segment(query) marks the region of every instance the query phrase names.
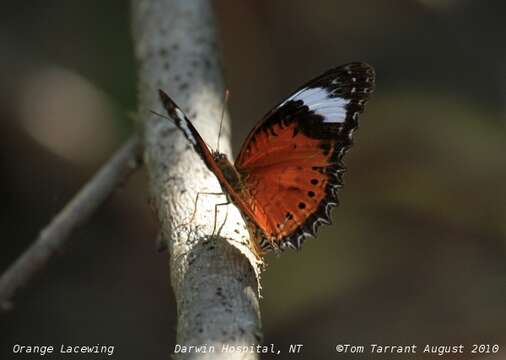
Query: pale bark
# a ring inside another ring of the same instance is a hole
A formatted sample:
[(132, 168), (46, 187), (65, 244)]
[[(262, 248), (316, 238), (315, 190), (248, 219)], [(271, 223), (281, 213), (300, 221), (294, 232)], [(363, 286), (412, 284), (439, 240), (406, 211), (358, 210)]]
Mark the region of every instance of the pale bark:
[[(195, 205), (197, 192), (220, 192), (219, 184), (181, 134), (168, 120), (150, 114), (149, 110), (163, 111), (157, 96), (157, 89), (162, 88), (186, 112), (203, 137), (212, 147), (216, 147), (217, 136), (223, 100), (224, 89), (215, 22), (210, 2), (206, 0), (133, 0), (132, 5), (134, 47), (138, 65), (139, 97), (139, 115), (143, 122), (145, 149), (145, 161), (149, 175), (152, 203), (160, 223), (161, 237), (169, 245), (171, 281), (177, 303), (177, 343), (181, 345), (215, 345), (216, 352), (204, 355), (195, 353), (177, 354), (176, 358), (193, 359), (256, 359), (257, 353), (221, 353), (221, 345), (256, 345), (261, 339), (259, 304), (259, 264), (247, 245), (248, 237), (243, 221), (235, 206), (219, 207), (218, 227), (222, 225), (228, 208), (228, 216), (220, 236), (211, 236), (214, 220), (214, 204), (224, 202), (225, 197), (200, 195), (195, 221), (188, 223)], [(226, 113), (221, 140), (221, 150), (230, 155), (228, 115)]]

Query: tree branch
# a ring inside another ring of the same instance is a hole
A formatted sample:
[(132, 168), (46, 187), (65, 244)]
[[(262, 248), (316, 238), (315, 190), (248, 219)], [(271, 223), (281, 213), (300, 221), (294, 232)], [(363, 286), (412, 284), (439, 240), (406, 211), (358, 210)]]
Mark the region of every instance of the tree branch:
[(133, 137), (120, 149), (114, 155), (99, 171), (56, 216), (40, 233), (35, 241), (5, 272), (0, 279), (0, 307), (5, 310), (11, 307), (10, 301), (18, 289), (23, 285), (38, 271), (43, 267), (51, 256), (62, 247), (69, 238), (70, 233), (77, 227), (85, 223), (94, 212), (114, 190), (139, 164), (139, 141), (137, 137)]
[[(220, 206), (218, 227), (224, 224), (219, 236), (210, 236), (214, 223), (214, 204), (225, 201), (224, 197), (200, 196), (195, 221), (190, 224), (189, 220), (194, 209), (197, 192), (221, 192), (218, 181), (207, 169), (183, 137), (168, 120), (150, 115), (149, 110), (162, 110), (157, 95), (157, 88), (165, 90), (187, 114), (206, 140), (214, 145), (217, 138), (223, 100), (224, 88), (216, 37), (215, 21), (209, 0), (132, 0), (134, 46), (138, 63), (139, 99), (139, 112), (144, 120), (145, 161), (149, 176), (152, 201), (159, 220), (162, 238), (166, 240), (170, 254), (171, 281), (178, 307), (177, 341), (179, 345), (214, 345), (216, 353), (208, 353), (206, 359), (257, 359), (257, 353), (221, 353), (222, 345), (256, 345), (261, 339), (258, 293), (259, 263), (248, 246), (248, 235), (241, 216), (235, 207), (229, 205), (227, 218), (224, 222), (226, 210)], [(229, 120), (226, 113), (221, 149), (230, 155)], [(176, 355), (184, 359), (202, 358), (203, 354), (188, 353)]]

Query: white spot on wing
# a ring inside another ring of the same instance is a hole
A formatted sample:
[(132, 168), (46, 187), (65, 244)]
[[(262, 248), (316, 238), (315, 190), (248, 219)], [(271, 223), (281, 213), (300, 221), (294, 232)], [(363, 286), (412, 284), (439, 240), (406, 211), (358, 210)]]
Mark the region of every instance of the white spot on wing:
[(176, 107), (175, 109), (175, 113), (177, 117), (177, 122), (179, 127), (183, 132), (185, 136), (193, 145), (197, 145), (197, 142), (188, 126), (188, 122), (184, 114), (180, 109)]
[(350, 100), (339, 97), (333, 97), (331, 93), (325, 88), (319, 87), (307, 88), (301, 90), (283, 102), (281, 105), (283, 105), (289, 101), (296, 101), (301, 100), (311, 110), (317, 114), (323, 116), (323, 123), (343, 123), (346, 118), (346, 106), (349, 104)]

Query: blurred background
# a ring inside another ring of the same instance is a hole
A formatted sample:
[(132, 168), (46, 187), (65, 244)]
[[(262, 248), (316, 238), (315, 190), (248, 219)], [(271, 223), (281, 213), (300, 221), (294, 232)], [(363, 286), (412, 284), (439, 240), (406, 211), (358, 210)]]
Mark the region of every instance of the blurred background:
[[(361, 120), (354, 147), (345, 160), (348, 167), (340, 207), (334, 211), (334, 226), (323, 228), (318, 239), (307, 241), (302, 252), (268, 257), (269, 269), (264, 275), (261, 308), (266, 344), (274, 343), (284, 351), (276, 359), (296, 358), (287, 354), (288, 343), (304, 343), (302, 358), (335, 358), (335, 344), (465, 344), (501, 344), (499, 355), (452, 355), (456, 359), (506, 359), (506, 104), (506, 3), (502, 1), (441, 0), (323, 1), (282, 0), (243, 1), (221, 0), (214, 2), (222, 36), (226, 82), (229, 88), (235, 153), (254, 122), (296, 87), (329, 68), (350, 61), (367, 61), (377, 69), (377, 90)], [(134, 129), (128, 113), (136, 110), (136, 71), (132, 52), (128, 2), (120, 1), (6, 1), (0, 15), (0, 180), (2, 244), (0, 267), (2, 273)], [(13, 359), (12, 345), (105, 344), (116, 346), (114, 359), (164, 359), (175, 347), (176, 309), (169, 281), (167, 254), (155, 252), (156, 223), (147, 203), (146, 176), (143, 170), (128, 181), (86, 225), (73, 234), (65, 249), (16, 296), (13, 310), (0, 316), (0, 359)], [(403, 359), (428, 358), (421, 354)], [(380, 357), (364, 353), (363, 359)]]

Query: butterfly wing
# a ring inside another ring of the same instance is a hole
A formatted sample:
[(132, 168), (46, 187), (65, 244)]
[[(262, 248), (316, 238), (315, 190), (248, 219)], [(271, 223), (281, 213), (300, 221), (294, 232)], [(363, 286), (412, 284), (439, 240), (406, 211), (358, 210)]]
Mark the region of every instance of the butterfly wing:
[(212, 154), (203, 139), (185, 114), (165, 92), (159, 89), (159, 96), (163, 106), (169, 115), (174, 121), (175, 125), (180, 129), (185, 137), (191, 144), (196, 152), (202, 159), (211, 172), (216, 174), (221, 183), (223, 183), (223, 178), (222, 173)]
[(341, 176), (345, 169), (341, 161), (345, 153), (352, 144), (352, 135), (358, 124), (358, 115), (364, 110), (364, 105), (373, 89), (375, 77), (373, 68), (363, 63), (352, 63), (329, 70), (300, 88), (266, 115), (249, 134), (236, 160), (235, 165), (251, 195), (251, 208), (254, 214), (249, 220), (254, 226), (257, 234), (264, 234), (260, 240), (262, 248), (291, 246), (299, 249), (304, 238), (316, 234), (319, 225), (323, 223), (330, 224), (330, 209), (337, 205), (337, 190), (343, 185)]

